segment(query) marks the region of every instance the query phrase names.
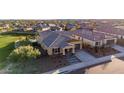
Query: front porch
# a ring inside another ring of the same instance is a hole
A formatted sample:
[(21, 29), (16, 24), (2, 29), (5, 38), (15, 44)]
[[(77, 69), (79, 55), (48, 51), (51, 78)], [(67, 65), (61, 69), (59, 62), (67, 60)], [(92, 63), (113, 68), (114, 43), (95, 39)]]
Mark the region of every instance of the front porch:
[(64, 55), (73, 53), (72, 54), (76, 53), (75, 52), (75, 47), (73, 46), (67, 46), (69, 47), (64, 47), (62, 50), (62, 54)]
[(74, 45), (75, 49), (75, 50), (79, 50), (82, 49), (82, 40), (78, 40), (72, 39), (73, 40), (69, 40), (68, 43), (70, 43)]
[(62, 48), (48, 48), (47, 51), (48, 55), (63, 55), (69, 54), (73, 53), (71, 54), (75, 53), (75, 46), (74, 45), (70, 45)]

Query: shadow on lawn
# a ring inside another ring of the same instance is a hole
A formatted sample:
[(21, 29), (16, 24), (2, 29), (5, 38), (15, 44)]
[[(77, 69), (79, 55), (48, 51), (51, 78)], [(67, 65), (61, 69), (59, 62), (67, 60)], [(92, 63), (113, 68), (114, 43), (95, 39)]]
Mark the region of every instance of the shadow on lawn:
[(7, 65), (6, 59), (14, 48), (14, 42), (11, 43), (4, 47), (0, 48), (0, 69)]
[(0, 35), (4, 35), (17, 36), (24, 36), (31, 35), (35, 35), (37, 33), (33, 32), (3, 32), (5, 33), (0, 33)]

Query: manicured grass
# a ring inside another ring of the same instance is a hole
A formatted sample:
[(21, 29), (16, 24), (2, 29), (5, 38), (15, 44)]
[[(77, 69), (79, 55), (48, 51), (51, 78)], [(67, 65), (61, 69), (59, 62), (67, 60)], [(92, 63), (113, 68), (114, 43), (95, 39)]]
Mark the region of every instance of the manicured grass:
[(14, 48), (14, 41), (15, 41), (22, 38), (24, 36), (17, 36), (13, 35), (15, 36), (9, 35), (0, 35), (0, 69), (4, 67), (6, 63), (5, 61), (8, 56), (10, 53)]

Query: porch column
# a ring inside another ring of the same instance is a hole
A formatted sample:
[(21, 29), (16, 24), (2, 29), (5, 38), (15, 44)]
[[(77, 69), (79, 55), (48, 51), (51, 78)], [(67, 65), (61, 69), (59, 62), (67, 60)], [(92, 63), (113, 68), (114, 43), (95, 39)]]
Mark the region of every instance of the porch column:
[(63, 55), (65, 55), (65, 49), (61, 49), (63, 50)]
[(75, 48), (73, 47), (72, 49), (72, 53), (75, 53)]
[(116, 44), (117, 43), (117, 39), (114, 39), (114, 43)]
[(85, 74), (88, 74), (88, 69), (89, 71), (88, 67), (86, 70), (85, 68)]
[(48, 55), (52, 55), (53, 53), (52, 54), (52, 49), (50, 48), (48, 49), (47, 50)]
[(80, 43), (80, 49), (82, 49), (82, 43)]

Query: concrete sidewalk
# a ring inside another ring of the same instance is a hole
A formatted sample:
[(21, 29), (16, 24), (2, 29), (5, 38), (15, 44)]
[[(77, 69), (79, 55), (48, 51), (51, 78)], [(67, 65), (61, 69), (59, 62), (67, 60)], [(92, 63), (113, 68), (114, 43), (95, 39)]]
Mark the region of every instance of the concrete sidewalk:
[[(123, 47), (116, 45), (112, 47), (115, 48), (115, 49), (120, 51), (121, 53), (116, 54), (103, 57), (99, 58), (96, 58), (96, 60), (91, 60), (86, 62), (82, 62), (80, 63), (74, 64), (64, 67), (61, 68), (56, 70), (50, 71), (43, 74), (56, 74), (68, 71), (73, 71), (78, 69), (85, 68), (95, 65), (105, 63), (105, 62), (113, 59), (113, 58), (120, 57), (124, 57), (124, 47)], [(86, 58), (88, 58), (87, 56)]]
[(116, 50), (121, 51), (119, 52), (124, 52), (124, 47), (118, 45), (115, 45), (111, 47), (114, 48)]

